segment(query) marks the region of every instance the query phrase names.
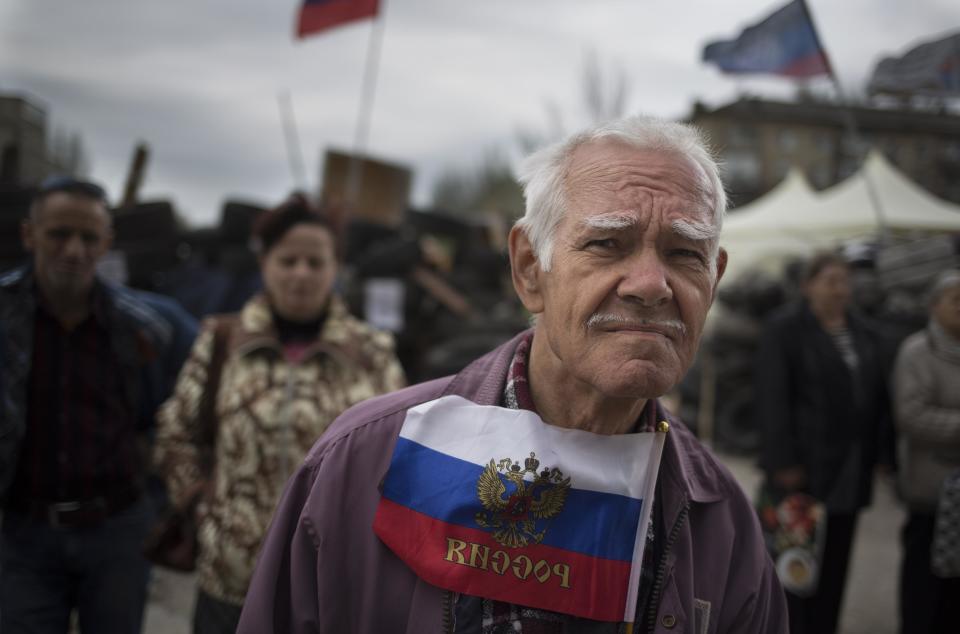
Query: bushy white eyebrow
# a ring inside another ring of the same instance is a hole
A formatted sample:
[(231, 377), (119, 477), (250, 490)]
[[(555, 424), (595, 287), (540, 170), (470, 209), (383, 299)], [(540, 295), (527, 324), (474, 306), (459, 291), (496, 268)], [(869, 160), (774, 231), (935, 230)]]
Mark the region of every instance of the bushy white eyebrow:
[(678, 219), (671, 222), (671, 227), (674, 232), (685, 238), (696, 241), (710, 241), (718, 238), (719, 232), (714, 224), (682, 219)]
[(617, 212), (593, 216), (583, 219), (580, 224), (584, 227), (592, 229), (615, 230), (619, 230), (628, 228), (636, 225), (640, 222), (638, 218), (635, 214), (615, 213)]

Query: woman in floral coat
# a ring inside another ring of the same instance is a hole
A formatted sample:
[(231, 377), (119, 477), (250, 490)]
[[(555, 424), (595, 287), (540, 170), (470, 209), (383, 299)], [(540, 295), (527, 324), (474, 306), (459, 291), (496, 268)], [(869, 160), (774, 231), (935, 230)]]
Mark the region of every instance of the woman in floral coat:
[(195, 634), (234, 632), (260, 545), (286, 481), (317, 439), (340, 413), (359, 401), (403, 387), (404, 375), (394, 353), (393, 338), (352, 317), (332, 289), (337, 270), (334, 232), (327, 217), (298, 196), (260, 217), (253, 234), (264, 283), (264, 292), (250, 300), (239, 314), (208, 318), (180, 375), (173, 395), (160, 410), (154, 459), (166, 479), (172, 506), (184, 509), (199, 494), (198, 598), (194, 616)]

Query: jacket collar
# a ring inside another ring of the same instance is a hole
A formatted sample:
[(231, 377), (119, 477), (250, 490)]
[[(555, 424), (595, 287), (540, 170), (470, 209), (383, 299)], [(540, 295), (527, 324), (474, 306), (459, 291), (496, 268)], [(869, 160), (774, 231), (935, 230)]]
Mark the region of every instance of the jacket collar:
[[(93, 284), (89, 292), (89, 313), (85, 320), (91, 318), (101, 327), (106, 330), (110, 329), (111, 310), (107, 292), (103, 284), (98, 278), (94, 278)], [(57, 315), (48, 299), (34, 279), (28, 284), (32, 290), (34, 306), (59, 321)]]
[[(172, 327), (161, 315), (137, 296), (137, 292), (125, 287), (112, 284), (96, 276), (94, 283), (92, 312), (95, 319), (113, 332), (118, 326), (136, 331), (149, 348), (162, 349), (168, 345), (173, 336)], [(0, 291), (14, 295), (14, 300), (0, 302), (0, 314), (6, 320), (33, 320), (39, 297), (32, 262), (0, 275)]]
[[(317, 340), (309, 345), (305, 351), (304, 358), (324, 353), (346, 364), (356, 363), (369, 369), (371, 362), (356, 345), (351, 323), (352, 319), (342, 300), (337, 295), (332, 295), (328, 303), (328, 313), (319, 333)], [(260, 293), (247, 302), (240, 313), (239, 327), (234, 340), (237, 355), (245, 355), (264, 349), (279, 352), (282, 347), (277, 334), (271, 310), (266, 296)]]
[[(687, 500), (700, 503), (715, 502), (729, 497), (731, 493), (727, 485), (728, 479), (723, 477), (716, 463), (698, 443), (680, 420), (665, 410), (657, 399), (651, 402), (656, 408), (658, 421), (666, 420), (670, 425), (661, 462), (661, 487), (667, 484), (680, 491)], [(510, 362), (519, 343), (530, 331), (520, 333), (508, 342), (470, 364), (448, 384), (443, 395), (457, 394), (481, 405), (500, 405)]]
[(928, 323), (927, 332), (928, 339), (935, 354), (952, 363), (960, 363), (960, 341), (951, 336), (935, 319), (931, 318)]
[(716, 461), (683, 424), (680, 420), (662, 408), (657, 400), (658, 419), (667, 421), (670, 425), (661, 462), (661, 477), (668, 479), (677, 487), (681, 489), (689, 500), (700, 503), (716, 502), (731, 496), (729, 484), (733, 479), (724, 477)]
[(453, 378), (444, 390), (443, 395), (457, 394), (481, 405), (499, 405), (501, 401), (510, 363), (519, 344), (530, 331), (526, 330), (520, 333), (509, 341), (471, 363)]

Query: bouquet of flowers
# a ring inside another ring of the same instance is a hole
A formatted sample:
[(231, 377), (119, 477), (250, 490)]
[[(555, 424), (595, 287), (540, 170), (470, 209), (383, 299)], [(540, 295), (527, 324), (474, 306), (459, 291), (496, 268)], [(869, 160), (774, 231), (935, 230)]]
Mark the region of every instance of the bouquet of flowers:
[(822, 502), (802, 492), (784, 493), (778, 491), (767, 483), (763, 483), (758, 491), (756, 506), (768, 551), (773, 561), (781, 583), (786, 590), (798, 596), (810, 596), (817, 590), (826, 524), (826, 511)]

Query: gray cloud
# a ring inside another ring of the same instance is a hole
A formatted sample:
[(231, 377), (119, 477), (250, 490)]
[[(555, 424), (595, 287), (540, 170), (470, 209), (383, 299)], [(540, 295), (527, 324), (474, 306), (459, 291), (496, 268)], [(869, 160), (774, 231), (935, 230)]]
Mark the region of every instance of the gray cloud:
[[(277, 106), (277, 92), (290, 90), (311, 185), (316, 186), (324, 147), (351, 147), (370, 22), (361, 22), (301, 41), (292, 40), (297, 0), (198, 0), (188, 3), (147, 0), (88, 0), (71, 4), (55, 0), (0, 0), (0, 90), (24, 90), (44, 104), (55, 124), (83, 134), (93, 162), (93, 175), (118, 192), (134, 145), (140, 138), (150, 143), (153, 152), (144, 194), (172, 198), (189, 219), (202, 223), (213, 221), (225, 196), (238, 196), (270, 202), (281, 198), (291, 186)], [(547, 118), (544, 101), (553, 101), (569, 125), (580, 122), (579, 81), (584, 50), (596, 49), (602, 62), (623, 67), (632, 87), (629, 108), (666, 116), (685, 116), (694, 97), (716, 104), (735, 97), (738, 87), (763, 94), (790, 94), (791, 84), (777, 79), (730, 79), (699, 63), (700, 49), (709, 40), (736, 36), (740, 29), (776, 7), (783, 0), (732, 0), (721, 3), (687, 0), (489, 0), (480, 4), (446, 0), (386, 0), (385, 30), (369, 152), (416, 168), (416, 203), (425, 204), (434, 178), (447, 166), (476, 164), (490, 146), (512, 147), (518, 127), (543, 128)], [(927, 0), (921, 4), (888, 0), (810, 1), (819, 29), (839, 71), (852, 90), (864, 82), (878, 57), (901, 52), (911, 43), (960, 23), (954, 0)]]

